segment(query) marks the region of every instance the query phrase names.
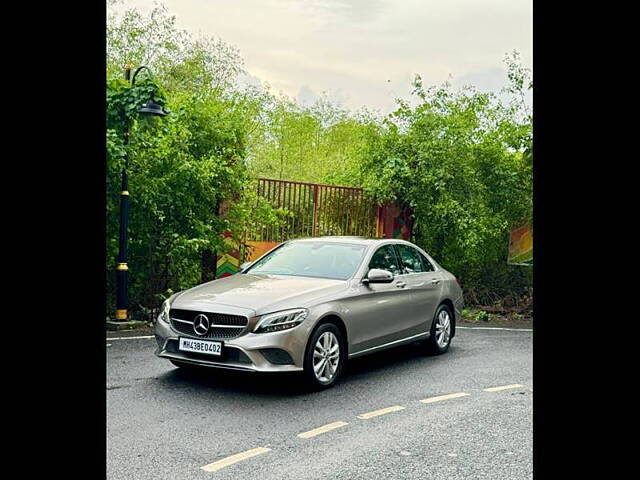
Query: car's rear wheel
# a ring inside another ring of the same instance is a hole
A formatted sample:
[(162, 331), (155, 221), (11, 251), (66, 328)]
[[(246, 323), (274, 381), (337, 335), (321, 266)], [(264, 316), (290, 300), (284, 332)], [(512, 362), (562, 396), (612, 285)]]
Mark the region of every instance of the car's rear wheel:
[(428, 352), (436, 355), (441, 354), (447, 351), (451, 343), (453, 323), (453, 315), (450, 308), (445, 304), (441, 304), (436, 310), (433, 321), (431, 326), (430, 335), (426, 342)]
[(334, 385), (341, 373), (343, 366), (346, 353), (346, 349), (344, 339), (342, 333), (338, 327), (331, 323), (321, 324), (311, 335), (305, 354), (304, 372), (308, 385), (315, 389), (321, 389), (328, 388)]

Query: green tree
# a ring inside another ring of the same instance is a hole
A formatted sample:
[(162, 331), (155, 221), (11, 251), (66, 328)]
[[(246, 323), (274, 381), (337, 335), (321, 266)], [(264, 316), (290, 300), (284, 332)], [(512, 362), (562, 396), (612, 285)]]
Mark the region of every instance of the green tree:
[(355, 174), (357, 153), (365, 145), (366, 131), (376, 122), (372, 115), (361, 112), (353, 114), (330, 102), (325, 95), (307, 108), (287, 98), (270, 96), (264, 99), (264, 117), (263, 128), (255, 133), (253, 148), (249, 154), (249, 166), (256, 176), (311, 182), (347, 185), (354, 185), (358, 178)]

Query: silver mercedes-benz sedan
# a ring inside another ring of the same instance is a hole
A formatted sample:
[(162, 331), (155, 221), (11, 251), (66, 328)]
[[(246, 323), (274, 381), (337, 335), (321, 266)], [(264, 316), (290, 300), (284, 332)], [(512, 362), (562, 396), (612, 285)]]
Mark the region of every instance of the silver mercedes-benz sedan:
[(463, 306), (462, 291), (455, 277), (440, 266), (426, 252), (406, 240), (368, 239), (357, 237), (322, 237), (287, 241), (274, 248), (235, 275), (215, 280), (175, 294), (165, 301), (156, 322), (155, 335), (158, 345), (155, 355), (168, 359), (178, 367), (200, 366), (261, 372), (302, 372), (310, 384), (317, 388), (327, 388), (335, 383), (348, 359), (413, 342), (423, 342), (425, 350), (438, 355), (448, 350)]

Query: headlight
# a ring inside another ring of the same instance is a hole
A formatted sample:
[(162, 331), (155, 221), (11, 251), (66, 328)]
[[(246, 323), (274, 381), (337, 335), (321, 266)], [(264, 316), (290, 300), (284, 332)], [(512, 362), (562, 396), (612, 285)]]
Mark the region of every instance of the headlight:
[(170, 319), (169, 315), (170, 311), (170, 299), (166, 299), (163, 303), (161, 307), (160, 313), (158, 317), (159, 320), (167, 324), (170, 324)]
[(263, 333), (274, 332), (294, 328), (305, 320), (308, 314), (308, 309), (300, 308), (268, 314), (264, 316), (259, 320), (254, 329), (254, 333)]

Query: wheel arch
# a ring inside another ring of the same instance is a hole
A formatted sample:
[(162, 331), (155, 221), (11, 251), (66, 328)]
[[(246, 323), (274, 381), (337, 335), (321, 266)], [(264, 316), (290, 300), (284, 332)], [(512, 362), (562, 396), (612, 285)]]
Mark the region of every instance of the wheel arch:
[(340, 316), (334, 313), (328, 313), (321, 317), (316, 324), (313, 329), (314, 330), (320, 326), (324, 324), (331, 323), (337, 326), (341, 332), (343, 336), (346, 346), (346, 353), (345, 358), (348, 357), (349, 349), (349, 343), (348, 332), (346, 326), (344, 322)]

